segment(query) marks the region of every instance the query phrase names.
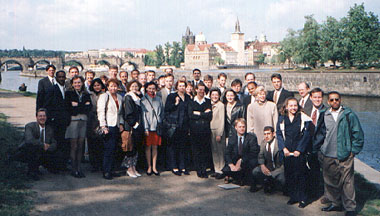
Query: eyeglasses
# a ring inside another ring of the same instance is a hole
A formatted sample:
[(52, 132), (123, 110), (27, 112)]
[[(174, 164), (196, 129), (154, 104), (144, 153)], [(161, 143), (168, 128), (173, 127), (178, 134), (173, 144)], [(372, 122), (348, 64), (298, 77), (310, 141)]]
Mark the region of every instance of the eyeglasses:
[(338, 101), (340, 100), (340, 98), (332, 98), (328, 100), (331, 102), (336, 101)]

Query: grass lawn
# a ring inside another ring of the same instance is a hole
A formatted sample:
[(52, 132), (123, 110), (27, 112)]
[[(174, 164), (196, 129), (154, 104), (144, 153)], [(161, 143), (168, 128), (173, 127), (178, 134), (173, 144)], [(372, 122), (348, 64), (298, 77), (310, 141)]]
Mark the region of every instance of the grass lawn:
[(35, 93), (33, 93), (29, 91), (24, 92), (18, 91), (14, 91), (3, 89), (0, 88), (1, 91), (9, 92), (13, 92), (18, 93), (24, 96), (36, 98), (37, 94)]
[(376, 186), (368, 182), (363, 176), (358, 173), (355, 173), (355, 185), (356, 195), (357, 207), (357, 211), (359, 211), (359, 215), (368, 216), (376, 215), (380, 215), (380, 190), (376, 188)]
[(28, 180), (26, 176), (26, 165), (16, 162), (7, 163), (7, 152), (13, 152), (21, 142), (23, 135), (22, 131), (6, 122), (6, 118), (4, 114), (0, 113), (0, 183), (0, 216), (27, 215), (32, 207), (32, 197), (33, 193), (29, 190)]

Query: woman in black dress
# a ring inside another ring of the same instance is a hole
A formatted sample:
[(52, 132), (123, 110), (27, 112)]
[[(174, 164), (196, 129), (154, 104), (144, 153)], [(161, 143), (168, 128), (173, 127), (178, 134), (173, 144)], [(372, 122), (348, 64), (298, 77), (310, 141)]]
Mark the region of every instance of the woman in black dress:
[[(223, 102), (225, 105), (226, 112), (225, 117), (225, 132), (226, 138), (227, 138), (237, 133), (236, 132), (234, 125), (234, 121), (239, 118), (244, 118), (244, 106), (239, 102), (237, 94), (232, 90), (230, 89), (226, 91), (223, 97)], [(225, 142), (228, 143), (228, 141)]]
[(187, 82), (179, 80), (176, 84), (177, 92), (169, 94), (165, 105), (165, 117), (164, 121), (165, 127), (165, 135), (168, 141), (167, 150), (167, 160), (168, 168), (176, 175), (181, 176), (183, 171), (184, 175), (189, 175), (188, 166), (185, 162), (185, 143), (182, 139), (187, 136), (189, 131), (188, 122), (189, 122), (188, 111), (188, 104), (190, 100), (190, 96), (186, 94), (186, 90)]
[(284, 167), (286, 184), (290, 197), (290, 199), (287, 204), (290, 205), (294, 204), (298, 202), (300, 208), (304, 208), (307, 205), (306, 186), (307, 169), (306, 164), (305, 151), (311, 139), (310, 128), (311, 119), (307, 115), (300, 111), (300, 107), (296, 98), (288, 98), (280, 111), (281, 115), (278, 120), (276, 134), (278, 141), (278, 145), (279, 151), (283, 151), (283, 155), (285, 156), (284, 163)]

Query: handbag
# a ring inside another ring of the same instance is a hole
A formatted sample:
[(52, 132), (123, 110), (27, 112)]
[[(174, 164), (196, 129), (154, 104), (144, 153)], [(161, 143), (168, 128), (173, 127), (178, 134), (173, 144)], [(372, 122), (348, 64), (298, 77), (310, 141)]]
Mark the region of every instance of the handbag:
[[(108, 135), (104, 133), (105, 129), (106, 128), (104, 128), (99, 125), (94, 129), (94, 131), (96, 135), (101, 137), (104, 138)], [(105, 116), (106, 118), (107, 112), (109, 100), (109, 96), (107, 93), (107, 98), (105, 108)], [(106, 119), (105, 117), (106, 122), (106, 126), (107, 125), (107, 121)]]
[(158, 117), (152, 104), (149, 100), (148, 98), (147, 100), (148, 102), (152, 108), (154, 115), (157, 121), (156, 131), (157, 135), (162, 136), (163, 134), (162, 135), (163, 131), (162, 126), (162, 122), (160, 122), (158, 121)]

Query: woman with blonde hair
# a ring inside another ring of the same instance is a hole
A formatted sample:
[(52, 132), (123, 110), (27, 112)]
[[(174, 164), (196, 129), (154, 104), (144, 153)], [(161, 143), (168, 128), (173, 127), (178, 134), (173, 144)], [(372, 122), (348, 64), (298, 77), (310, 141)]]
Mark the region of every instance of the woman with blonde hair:
[(256, 88), (255, 92), (256, 98), (255, 102), (248, 105), (247, 110), (247, 132), (255, 133), (257, 137), (259, 144), (264, 138), (263, 133), (264, 127), (269, 126), (276, 128), (278, 117), (277, 105), (273, 102), (266, 100), (267, 91), (265, 90), (264, 86), (261, 85)]

